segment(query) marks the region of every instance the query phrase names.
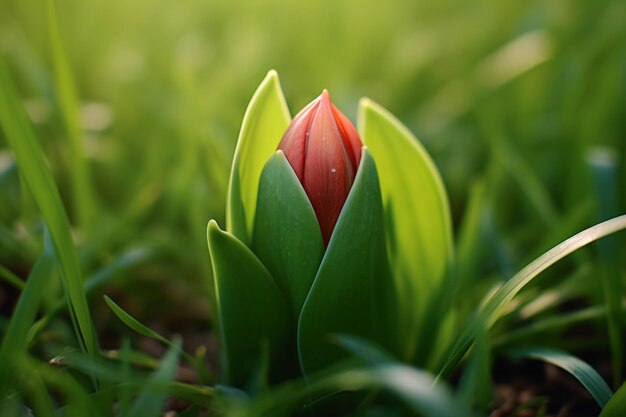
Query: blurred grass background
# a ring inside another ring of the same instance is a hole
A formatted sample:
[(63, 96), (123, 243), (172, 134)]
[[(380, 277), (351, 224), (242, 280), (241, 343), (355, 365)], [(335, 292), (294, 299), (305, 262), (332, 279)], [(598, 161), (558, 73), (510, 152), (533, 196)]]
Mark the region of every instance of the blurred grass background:
[[(441, 171), (448, 191), (459, 240), (459, 265), (462, 282), (479, 300), (490, 280), (474, 289), (477, 277), (508, 278), (521, 266), (561, 240), (598, 221), (626, 211), (624, 158), (626, 154), (626, 3), (620, 0), (495, 1), (410, 1), (364, 2), (355, 0), (306, 2), (280, 1), (100, 1), (56, 0), (60, 39), (52, 36), (45, 1), (0, 0), (0, 48), (8, 59), (71, 218), (84, 276), (106, 282), (103, 292), (122, 297), (125, 309), (156, 329), (186, 334), (185, 343), (194, 345), (193, 334), (206, 338), (210, 317), (206, 284), (210, 271), (205, 238), (206, 222), (213, 217), (224, 225), (225, 191), (239, 126), (251, 94), (270, 68), (278, 70), (292, 114), (328, 87), (337, 106), (354, 121), (359, 97), (368, 96), (396, 114), (424, 143)], [(19, 277), (26, 276), (42, 248), (41, 220), (29, 194), (21, 191), (15, 162), (0, 133), (0, 264)], [(113, 319), (100, 297), (91, 300), (104, 348), (118, 343), (108, 324)], [(18, 295), (7, 285), (0, 300), (4, 324)], [(61, 297), (60, 283), (51, 283), (50, 297)], [(593, 269), (581, 273), (592, 278)]]

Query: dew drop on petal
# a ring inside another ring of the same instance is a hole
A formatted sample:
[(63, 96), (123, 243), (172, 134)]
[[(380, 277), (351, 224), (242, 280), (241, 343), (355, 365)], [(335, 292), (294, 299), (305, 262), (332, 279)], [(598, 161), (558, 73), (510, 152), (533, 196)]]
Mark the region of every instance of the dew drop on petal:
[(336, 173), (337, 169), (335, 168), (331, 168), (330, 172), (332, 173)]

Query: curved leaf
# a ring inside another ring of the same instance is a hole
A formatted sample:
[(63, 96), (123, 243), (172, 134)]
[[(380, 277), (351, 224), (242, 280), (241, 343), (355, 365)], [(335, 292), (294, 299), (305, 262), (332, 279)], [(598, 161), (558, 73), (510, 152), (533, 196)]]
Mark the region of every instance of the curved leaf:
[(442, 181), (435, 165), (423, 147), (407, 128), (391, 114), (369, 99), (361, 99), (359, 113), (359, 128), (364, 144), (370, 149), (379, 171), (380, 184), (387, 223), (388, 249), (391, 263), (401, 298), (402, 317), (407, 321), (403, 326), (413, 338), (406, 347), (406, 355), (410, 357), (417, 344), (418, 322), (426, 309), (426, 304), (445, 278), (453, 254), (451, 221), (448, 201)]
[[(215, 287), (218, 306), (225, 377), (230, 384), (244, 387), (261, 362), (265, 347), (269, 348), (270, 361), (285, 359), (285, 351), (288, 346), (289, 321), (288, 308), (281, 292), (268, 272), (258, 259), (244, 244), (228, 233), (221, 231), (213, 219), (208, 224), (208, 242), (215, 279)], [(281, 368), (274, 366), (269, 369)]]
[(277, 151), (267, 163), (261, 176), (252, 244), (253, 250), (275, 279), (285, 294), (292, 310), (294, 319), (297, 318), (314, 279), (325, 250), (319, 225), (311, 203), (294, 172), (282, 151)]
[(346, 356), (345, 352), (330, 341), (330, 335), (338, 333), (352, 334), (375, 342), (396, 354), (396, 320), (395, 285), (390, 275), (385, 245), (382, 204), (375, 163), (365, 147), (355, 181), (341, 213), (316, 277), (301, 312), (298, 330), (298, 349), (303, 372), (308, 375), (329, 365)]
[(626, 215), (622, 215), (593, 226), (571, 237), (548, 251), (529, 264), (509, 280), (490, 296), (482, 305), (477, 313), (479, 317), (470, 322), (463, 331), (440, 367), (439, 376), (446, 376), (451, 373), (471, 347), (477, 334), (480, 330), (483, 322), (489, 328), (495, 323), (508, 303), (528, 284), (536, 277), (551, 266), (568, 255), (594, 241), (626, 228)]
[(609, 400), (603, 408), (599, 416), (600, 417), (622, 417), (626, 408), (626, 383), (623, 383), (619, 389), (616, 392)]
[(533, 359), (537, 359), (554, 365), (569, 373), (573, 376), (586, 388), (596, 401), (600, 407), (604, 407), (612, 396), (612, 391), (602, 377), (588, 364), (582, 360), (570, 354), (558, 350), (540, 347), (531, 347), (527, 348), (516, 349), (509, 351), (514, 358), (521, 358), (525, 357)]
[(258, 190), (258, 183), (265, 163), (276, 149), (291, 120), (289, 112), (281, 89), (277, 73), (272, 70), (267, 75), (254, 94), (245, 113), (240, 132), (234, 156), (228, 191), (226, 217), (226, 230), (231, 233), (248, 246), (251, 240)]
[[(339, 367), (330, 372), (324, 372), (311, 376), (304, 386), (297, 380), (273, 389), (268, 395), (256, 398), (242, 406), (237, 415), (244, 416), (285, 416), (292, 415), (301, 410), (302, 404), (312, 399), (327, 398), (329, 393), (341, 391), (362, 391), (373, 393), (384, 390), (401, 402), (416, 415), (427, 417), (463, 417), (473, 415), (470, 409), (460, 404), (446, 384), (436, 382), (431, 373), (391, 361), (376, 361), (377, 365), (362, 367)], [(387, 409), (382, 408), (379, 414), (384, 416)]]
[[(167, 339), (136, 319), (124, 310), (108, 296), (104, 295), (104, 299), (106, 303), (116, 316), (127, 326), (134, 331), (142, 335), (156, 340), (164, 344), (170, 348), (176, 347), (177, 346)], [(194, 362), (194, 358), (185, 352), (181, 350), (181, 354), (185, 357), (186, 360), (193, 364)]]

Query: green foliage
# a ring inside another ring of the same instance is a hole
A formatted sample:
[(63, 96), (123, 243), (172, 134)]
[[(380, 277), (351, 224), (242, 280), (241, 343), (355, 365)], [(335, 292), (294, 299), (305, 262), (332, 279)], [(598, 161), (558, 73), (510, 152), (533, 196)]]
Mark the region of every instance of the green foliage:
[[(394, 282), (390, 278), (388, 261), (384, 243), (383, 211), (375, 163), (369, 152), (365, 148), (355, 181), (338, 220), (318, 271), (301, 313), (298, 328), (298, 348), (301, 366), (306, 374), (322, 370), (346, 355), (328, 338), (335, 333), (349, 333), (369, 339), (385, 347), (394, 353), (398, 353), (398, 314)], [(363, 227), (366, 227), (367, 233), (363, 235)]]
[(457, 365), (470, 348), (477, 334), (483, 326), (491, 327), (500, 317), (505, 308), (521, 290), (541, 273), (566, 256), (592, 242), (620, 230), (626, 229), (626, 214), (586, 229), (556, 246), (529, 264), (494, 292), (490, 294), (477, 311), (477, 315), (461, 333), (445, 360), (439, 372), (446, 377)]
[(181, 339), (173, 341), (173, 344), (162, 360), (160, 366), (146, 382), (146, 386), (139, 394), (135, 400), (127, 415), (131, 417), (148, 417), (152, 416), (156, 417), (162, 414), (162, 408), (169, 394), (168, 390), (158, 389), (174, 379), (178, 360), (178, 355), (181, 345)]
[(407, 342), (401, 355), (411, 362), (415, 356), (419, 339), (424, 336), (419, 332), (425, 320), (424, 316), (435, 296), (442, 288), (452, 263), (452, 234), (448, 200), (439, 174), (429, 155), (409, 130), (383, 108), (365, 98), (360, 104), (359, 117), (359, 128), (365, 145), (370, 149), (380, 171), (381, 187), (387, 225), (387, 242), (393, 276), (398, 287), (401, 328), (407, 330)]
[(281, 90), (276, 72), (270, 71), (253, 96), (244, 116), (234, 157), (229, 185), (227, 209), (227, 230), (248, 245), (251, 240), (254, 218), (256, 208), (260, 175), (267, 160), (277, 148), (280, 140), (290, 121), (289, 113)]
[(509, 353), (515, 358), (526, 357), (541, 360), (557, 366), (573, 375), (590, 393), (601, 408), (605, 406), (613, 394), (604, 379), (588, 364), (579, 358), (557, 350), (537, 347), (516, 349)]
[[(626, 104), (624, 1), (595, 2), (479, 0), (475, 3), (399, 0), (366, 4), (356, 0), (307, 2), (189, 1), (175, 7), (162, 0), (87, 2), (77, 0), (3, 1), (0, 9), (0, 326), (2, 367), (0, 415), (97, 416), (159, 415), (165, 398), (167, 409), (181, 403), (179, 415), (250, 416), (308, 414), (314, 399), (359, 390), (357, 415), (484, 415), (490, 374), (508, 350), (539, 345), (567, 353), (566, 365), (583, 356), (594, 369), (612, 369), (605, 377), (617, 390), (601, 411), (601, 417), (622, 416), (626, 397), (623, 380), (624, 332), (624, 233), (616, 233), (581, 251), (582, 245), (622, 228), (623, 218), (588, 230), (573, 241), (567, 239), (592, 225), (624, 213), (626, 131), (623, 121)], [(269, 363), (267, 345), (256, 345), (252, 395), (220, 384), (200, 372), (223, 357), (205, 332), (219, 333), (211, 265), (206, 253), (206, 223), (213, 217), (244, 245), (233, 244), (248, 267), (261, 189), (256, 183), (290, 119), (286, 101), (296, 111), (326, 87), (337, 106), (355, 121), (358, 101), (364, 95), (384, 105), (394, 117), (368, 99), (358, 111), (361, 131), (376, 163), (384, 198), (388, 189), (420, 207), (434, 204), (429, 217), (406, 211), (398, 235), (426, 233), (424, 245), (407, 247), (392, 268), (408, 268), (407, 285), (425, 288), (403, 293), (402, 309), (414, 310), (412, 344), (397, 356), (339, 334), (327, 340), (352, 360), (328, 371), (260, 389)], [(417, 153), (423, 158), (418, 166), (380, 160), (376, 147), (397, 145), (397, 162)], [(271, 67), (279, 71), (288, 96), (284, 99), (275, 72), (269, 72), (240, 126), (251, 93)], [(417, 178), (421, 168), (438, 167), (427, 188)], [(178, 347), (164, 357), (145, 337)], [(194, 368), (191, 382), (187, 365), (173, 375), (177, 355)], [(408, 171), (401, 187), (389, 172)], [(272, 114), (267, 125), (248, 114)], [(177, 332), (184, 338), (184, 348), (171, 342)], [(120, 303), (107, 308), (103, 292)], [(122, 341), (129, 329), (114, 314), (131, 324), (132, 336)], [(440, 232), (421, 233), (417, 222)], [(228, 181), (233, 153), (238, 167)], [(446, 274), (425, 274), (439, 264)], [(451, 234), (456, 243), (452, 262)]]
[(82, 286), (82, 278), (79, 268), (77, 256), (71, 236), (70, 225), (57, 188), (53, 178), (45, 162), (42, 150), (20, 102), (6, 61), (0, 57), (0, 88), (3, 92), (0, 96), (0, 122), (19, 165), (22, 178), (27, 185), (43, 216), (49, 229), (54, 246), (55, 257), (62, 276), (72, 316), (76, 321), (82, 346), (95, 358), (98, 356), (99, 348), (88, 305)]
[(221, 231), (215, 222), (210, 221), (207, 233), (214, 273), (220, 324), (223, 361), (225, 365), (225, 380), (236, 386), (242, 386), (250, 382), (251, 375), (261, 367), (263, 355), (271, 354), (270, 362), (275, 363), (289, 358), (289, 352), (284, 350), (290, 333), (289, 307), (275, 281), (255, 255), (235, 237), (226, 232)]
[(295, 324), (315, 277), (325, 250), (321, 233), (314, 210), (296, 175), (281, 151), (277, 151), (268, 161), (260, 178), (258, 201), (254, 226), (254, 236), (252, 248), (282, 289), (290, 306)]
[(621, 415), (626, 407), (626, 383), (623, 383), (621, 387), (617, 391), (609, 400), (603, 409), (599, 416), (600, 417), (617, 417)]

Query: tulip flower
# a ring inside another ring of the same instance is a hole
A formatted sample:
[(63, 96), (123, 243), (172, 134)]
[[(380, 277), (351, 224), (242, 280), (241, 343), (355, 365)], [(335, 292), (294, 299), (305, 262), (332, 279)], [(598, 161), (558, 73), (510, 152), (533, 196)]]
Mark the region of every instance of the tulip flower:
[(309, 198), (317, 216), (325, 245), (327, 245), (337, 220), (354, 180), (360, 160), (362, 144), (357, 132), (351, 122), (331, 103), (328, 93), (325, 89), (322, 94), (296, 116), (283, 137), (278, 148), (283, 151)]
[[(260, 383), (253, 380), (266, 372), (270, 382), (299, 375), (307, 377), (344, 359), (348, 354), (334, 342), (333, 335), (351, 334), (374, 342), (404, 361), (426, 360), (437, 351), (437, 345), (420, 343), (423, 325), (437, 306), (452, 254), (450, 219), (447, 200), (436, 168), (418, 141), (400, 122), (379, 106), (367, 99), (361, 101), (359, 112), (359, 134), (348, 119), (331, 103), (329, 94), (325, 91), (291, 120), (276, 74), (272, 70), (256, 91), (245, 114), (236, 149), (229, 184), (225, 231), (213, 220), (208, 224), (208, 244), (214, 275), (214, 305), (221, 352), (224, 382), (243, 388)], [(445, 334), (437, 340), (445, 344)]]

